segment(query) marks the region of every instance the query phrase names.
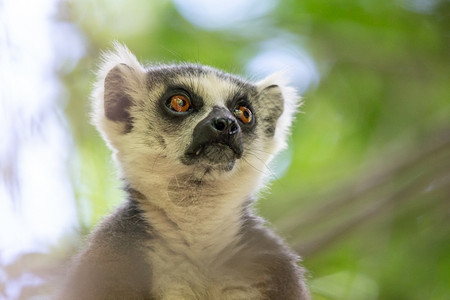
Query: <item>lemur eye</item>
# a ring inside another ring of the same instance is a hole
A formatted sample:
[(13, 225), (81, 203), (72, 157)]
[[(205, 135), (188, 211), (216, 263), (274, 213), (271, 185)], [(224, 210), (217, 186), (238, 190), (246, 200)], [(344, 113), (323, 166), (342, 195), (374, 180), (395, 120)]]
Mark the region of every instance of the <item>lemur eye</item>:
[(190, 105), (190, 101), (189, 100), (186, 96), (182, 95), (175, 95), (171, 97), (170, 102), (170, 108), (175, 111), (178, 112), (185, 112), (189, 109)]
[(235, 117), (237, 118), (245, 124), (249, 124), (252, 120), (253, 118), (252, 111), (248, 108), (244, 106), (240, 106), (236, 108), (234, 112)]

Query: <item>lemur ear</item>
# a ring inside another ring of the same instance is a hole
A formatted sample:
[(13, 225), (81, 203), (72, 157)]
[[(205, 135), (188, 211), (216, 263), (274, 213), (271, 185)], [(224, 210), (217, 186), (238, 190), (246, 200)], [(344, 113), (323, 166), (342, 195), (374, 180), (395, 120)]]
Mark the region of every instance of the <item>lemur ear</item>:
[(280, 86), (274, 84), (270, 84), (272, 85), (264, 86), (259, 87), (263, 90), (259, 90), (258, 105), (261, 109), (261, 114), (262, 116), (261, 121), (263, 124), (264, 132), (267, 137), (271, 137), (274, 136), (277, 123), (278, 119), (282, 114), (284, 110), (284, 100)]
[(116, 66), (111, 70), (107, 74), (104, 81), (104, 112), (106, 117), (112, 121), (125, 122), (130, 130), (132, 125), (129, 110), (132, 104), (131, 96), (127, 92), (127, 84), (126, 79), (128, 73), (132, 72), (131, 68), (127, 65), (122, 63)]
[(262, 121), (265, 132), (264, 132), (267, 137), (273, 137), (275, 144), (275, 153), (283, 149), (287, 146), (286, 140), (295, 115), (301, 103), (301, 99), (294, 88), (288, 85), (288, 81), (285, 77), (284, 73), (280, 72), (269, 76), (257, 84), (259, 95), (259, 101), (262, 102), (257, 105), (264, 107)]
[[(92, 95), (93, 103), (93, 122), (101, 132), (130, 132), (134, 123), (130, 115), (130, 110), (139, 96), (145, 86), (145, 70), (139, 63), (134, 55), (124, 46), (115, 42), (113, 51), (104, 53), (102, 63), (97, 74), (97, 78), (96, 87)], [(110, 138), (112, 134), (107, 134)]]

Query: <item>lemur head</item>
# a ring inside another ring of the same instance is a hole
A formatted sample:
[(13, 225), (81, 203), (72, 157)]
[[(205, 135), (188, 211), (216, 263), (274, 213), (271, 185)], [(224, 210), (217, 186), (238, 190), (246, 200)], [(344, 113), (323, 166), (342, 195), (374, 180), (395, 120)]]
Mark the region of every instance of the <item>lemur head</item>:
[(244, 178), (261, 177), (270, 158), (284, 147), (286, 136), (299, 100), (294, 90), (283, 85), (278, 76), (272, 76), (258, 83), (252, 83), (209, 67), (191, 64), (142, 66), (125, 46), (116, 43), (114, 52), (105, 54), (93, 95), (93, 120), (98, 129), (114, 152), (121, 171), (121, 175), (128, 183), (137, 188), (157, 180), (169, 179), (178, 176), (188, 176), (192, 179), (205, 182), (236, 177), (238, 181)]

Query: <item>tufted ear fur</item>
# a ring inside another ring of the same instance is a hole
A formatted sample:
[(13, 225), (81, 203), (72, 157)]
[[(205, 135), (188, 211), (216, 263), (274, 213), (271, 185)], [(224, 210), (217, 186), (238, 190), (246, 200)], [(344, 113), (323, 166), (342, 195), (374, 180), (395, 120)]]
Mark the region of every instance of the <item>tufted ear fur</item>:
[(133, 126), (133, 122), (129, 110), (134, 105), (136, 100), (145, 88), (145, 70), (139, 63), (134, 55), (124, 46), (118, 43), (114, 43), (114, 51), (103, 53), (103, 59), (97, 74), (97, 79), (92, 97), (92, 122), (102, 134), (106, 141), (111, 142), (115, 137), (131, 131)]
[(286, 148), (287, 144), (287, 137), (295, 115), (301, 104), (301, 99), (297, 94), (295, 89), (287, 85), (287, 80), (283, 77), (283, 73), (279, 72), (269, 76), (257, 84), (260, 100), (264, 101), (265, 115), (262, 121), (267, 123), (264, 126), (265, 130), (264, 134), (269, 137), (273, 137), (274, 143), (274, 154)]

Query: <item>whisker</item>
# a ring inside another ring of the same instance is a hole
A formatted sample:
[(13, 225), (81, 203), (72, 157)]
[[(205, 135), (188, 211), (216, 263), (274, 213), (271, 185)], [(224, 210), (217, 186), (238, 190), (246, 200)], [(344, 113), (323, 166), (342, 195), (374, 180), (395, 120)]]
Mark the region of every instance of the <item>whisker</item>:
[(244, 159), (244, 161), (248, 163), (250, 165), (256, 170), (269, 177), (271, 181), (272, 180), (277, 180), (279, 179), (269, 166), (267, 165), (265, 161), (264, 161), (251, 150), (251, 151), (248, 152), (249, 155), (251, 155), (257, 159), (265, 166), (265, 170), (267, 170), (267, 172), (266, 172), (259, 170), (248, 162), (248, 161)]
[(252, 149), (248, 151), (253, 152), (258, 152), (264, 154), (273, 155), (273, 153), (259, 149)]
[[(246, 158), (242, 157), (243, 161), (253, 168), (255, 170), (264, 175), (271, 175), (266, 173), (265, 172), (264, 170), (260, 170), (260, 169), (256, 167), (247, 160)], [(256, 157), (256, 155), (250, 154), (252, 155)]]

